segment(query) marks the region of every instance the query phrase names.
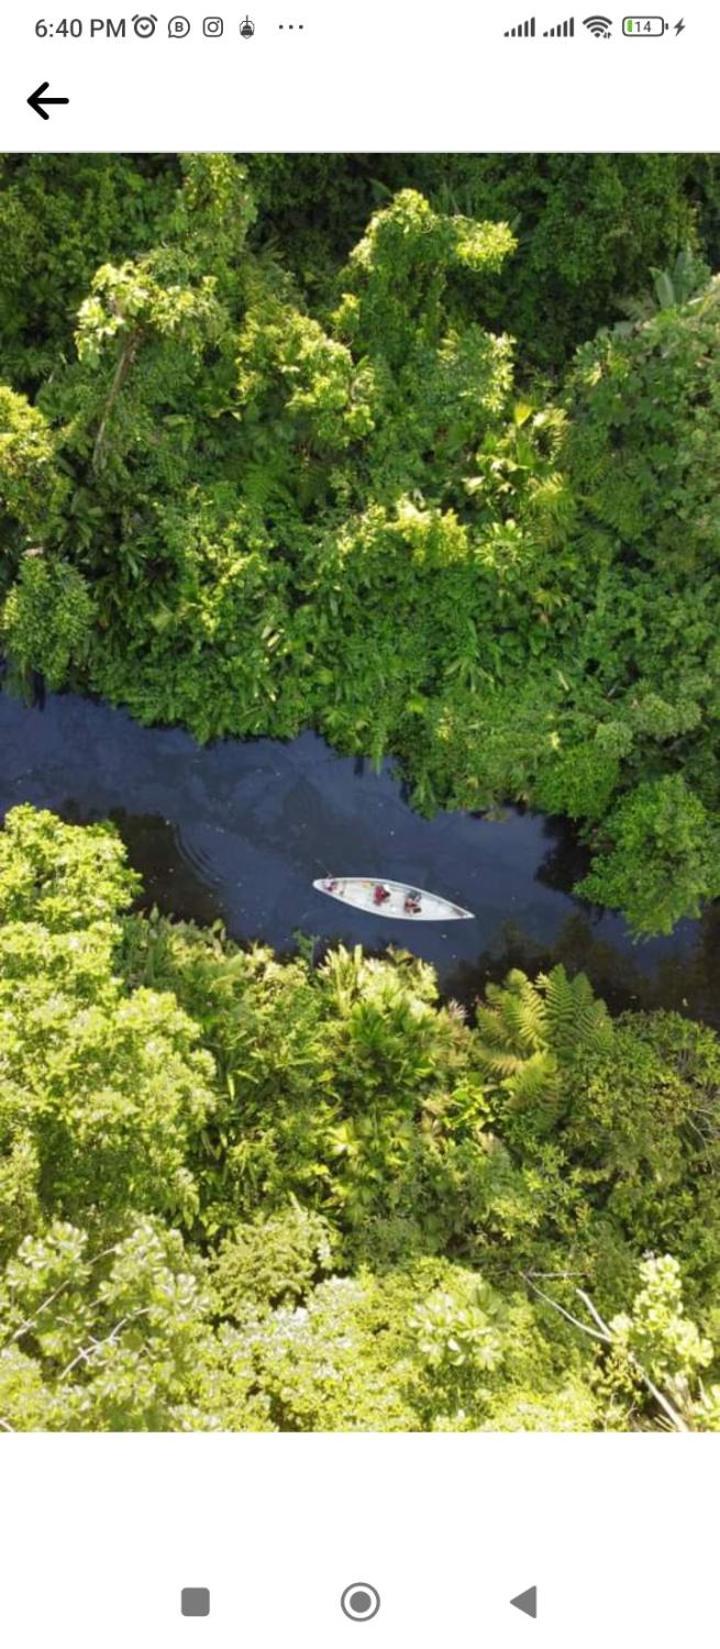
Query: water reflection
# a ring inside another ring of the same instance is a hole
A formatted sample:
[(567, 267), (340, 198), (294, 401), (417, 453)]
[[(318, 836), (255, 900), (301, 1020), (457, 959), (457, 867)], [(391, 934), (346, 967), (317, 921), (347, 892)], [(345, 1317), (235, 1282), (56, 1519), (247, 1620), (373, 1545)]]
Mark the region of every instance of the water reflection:
[(445, 993), (466, 1004), (481, 994), (487, 981), (500, 979), (512, 967), (519, 967), (532, 974), (561, 962), (571, 974), (583, 970), (614, 1013), (627, 1009), (669, 1008), (720, 1027), (720, 906), (711, 907), (700, 923), (685, 923), (677, 950), (654, 947), (649, 956), (645, 944), (629, 948), (602, 936), (602, 912), (590, 917), (578, 910), (568, 916), (550, 945), (535, 942), (515, 924), (509, 921), (493, 947), (479, 955), (474, 966), (463, 963), (443, 980)]

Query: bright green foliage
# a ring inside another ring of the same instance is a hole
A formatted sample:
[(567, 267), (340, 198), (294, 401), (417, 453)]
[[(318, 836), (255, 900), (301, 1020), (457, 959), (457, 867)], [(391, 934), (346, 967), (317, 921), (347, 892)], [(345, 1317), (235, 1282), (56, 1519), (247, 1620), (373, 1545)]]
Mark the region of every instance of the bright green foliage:
[[(517, 969), (478, 1006), (475, 1024), (438, 1002), (433, 970), (403, 953), (379, 959), (337, 948), (316, 969), (304, 955), (280, 963), (265, 947), (239, 951), (219, 932), (123, 912), (136, 888), (115, 833), (106, 827), (72, 827), (23, 807), (11, 813), (0, 843), (0, 1421), (15, 1429), (593, 1429), (680, 1423), (704, 1429), (718, 1425), (720, 1338), (711, 1305), (720, 1287), (719, 1148), (720, 1043), (714, 1033), (672, 1014), (627, 1014), (613, 1022), (585, 979), (557, 968), (533, 982)], [(607, 1326), (595, 1339), (561, 1315), (587, 1321), (588, 1298)]]
[(581, 974), (571, 981), (559, 965), (548, 976), (540, 974), (534, 984), (518, 969), (511, 971), (503, 987), (488, 984), (485, 1003), (478, 1006), (476, 1018), (480, 1038), (478, 1048), (481, 1067), (493, 1078), (506, 1098), (499, 1110), (513, 1139), (512, 1112), (522, 1113), (521, 1133), (527, 1137), (533, 1126), (545, 1131), (555, 1122), (576, 1059), (585, 1051), (597, 1055), (612, 1045), (612, 1026), (603, 1003), (595, 999), (587, 979)]
[[(230, 953), (188, 929), (143, 924), (132, 927), (132, 973), (175, 991), (186, 1010), (210, 1022), (220, 1088), (219, 1107), (206, 1140), (212, 1156), (201, 1167), (206, 1199), (201, 1219), (212, 1235), (251, 1217), (259, 1199), (285, 1220), (288, 1192), (333, 1219), (349, 1253), (373, 1260), (413, 1249), (436, 1251), (453, 1231), (462, 1231), (464, 1198), (486, 1199), (503, 1165), (467, 1152), (464, 1145), (488, 1114), (482, 1088), (467, 1060), (468, 1030), (457, 1016), (436, 1010), (434, 977), (425, 965), (408, 957), (394, 965), (337, 948), (316, 973), (300, 962), (280, 966), (266, 949)], [(242, 1016), (231, 1010), (238, 993), (243, 1004)], [(243, 1227), (242, 1245), (251, 1243), (251, 1229)], [(524, 1188), (518, 1175), (517, 1200), (523, 1205)], [(295, 1228), (283, 1225), (286, 1242)], [(292, 1240), (305, 1240), (301, 1226)]]
[(582, 348), (570, 379), (571, 438), (568, 459), (587, 519), (586, 542), (600, 565), (620, 552), (625, 563), (642, 568), (648, 565), (701, 579), (712, 571), (720, 542), (713, 487), (719, 450), (716, 412), (720, 387), (716, 345), (720, 299), (720, 284), (716, 281), (682, 310), (672, 306), (627, 335), (613, 332)]
[(631, 1353), (658, 1384), (691, 1378), (711, 1363), (713, 1355), (712, 1346), (701, 1338), (696, 1326), (684, 1316), (680, 1270), (677, 1261), (667, 1256), (659, 1260), (649, 1259), (639, 1267), (643, 1286), (634, 1301), (631, 1315), (616, 1316), (611, 1323), (618, 1358)]
[[(260, 1322), (253, 1338), (254, 1357), (277, 1424), (288, 1430), (468, 1430), (493, 1426), (496, 1411), (504, 1416), (511, 1405), (552, 1403), (559, 1396), (552, 1354), (532, 1320), (532, 1312), (520, 1295), (503, 1301), (475, 1275), (445, 1262), (425, 1262), (411, 1270), (380, 1278), (334, 1279), (317, 1289), (307, 1309), (276, 1313)], [(579, 1429), (590, 1429), (595, 1412), (588, 1390)], [(568, 1421), (577, 1424), (571, 1405)]]
[(623, 909), (636, 933), (669, 933), (682, 915), (698, 915), (703, 902), (720, 896), (720, 821), (712, 819), (699, 797), (691, 793), (680, 774), (641, 784), (611, 812), (605, 826), (612, 844), (608, 852), (594, 859), (591, 871), (578, 890), (597, 902)]
[(22, 560), (18, 579), (8, 597), (2, 616), (0, 633), (14, 668), (25, 678), (33, 670), (42, 670), (49, 688), (58, 689), (66, 683), (71, 664), (81, 665), (86, 657), (94, 615), (92, 595), (82, 575), (70, 564), (28, 552)]
[(617, 755), (600, 747), (597, 737), (594, 741), (567, 747), (550, 754), (534, 788), (533, 799), (542, 809), (554, 814), (564, 814), (574, 819), (593, 820), (603, 816), (619, 784), (621, 768)]
[(634, 1299), (630, 1312), (617, 1315), (611, 1322), (612, 1348), (604, 1378), (612, 1397), (620, 1399), (636, 1415), (652, 1409), (653, 1396), (643, 1375), (647, 1376), (670, 1400), (675, 1411), (687, 1421), (701, 1420), (706, 1397), (700, 1383), (703, 1372), (713, 1363), (713, 1345), (701, 1335), (696, 1324), (685, 1315), (680, 1267), (671, 1256), (646, 1259), (640, 1266), (641, 1289)]
[(27, 399), (0, 384), (0, 549), (5, 555), (18, 541), (18, 528), (27, 536), (43, 536), (56, 525), (56, 519), (67, 489), (55, 466), (56, 443), (47, 421), (39, 410), (30, 406)]
[[(157, 1208), (189, 1220), (197, 1207), (197, 1190), (187, 1164), (188, 1143), (212, 1109), (211, 1058), (196, 1048), (197, 1032), (171, 999), (143, 989), (127, 1000), (112, 973), (112, 957), (100, 931), (53, 935), (37, 924), (8, 924), (1, 934), (3, 1045), (0, 1061), (2, 1124), (8, 1151), (34, 1163), (38, 1206), (74, 1219), (95, 1207), (101, 1218), (119, 1219), (126, 1209)], [(13, 1219), (12, 1194), (7, 1218)]]
[[(0, 318), (3, 368), (23, 389), (40, 382), (71, 344), (74, 317), (98, 266), (117, 255), (135, 255), (154, 242), (159, 214), (170, 204), (177, 183), (178, 167), (174, 157), (145, 157), (47, 154), (3, 156), (0, 160)], [(28, 305), (28, 279), (32, 280), (33, 303)]]
[(213, 1281), (226, 1314), (240, 1323), (257, 1307), (292, 1304), (305, 1298), (315, 1282), (332, 1269), (333, 1229), (321, 1216), (304, 1210), (294, 1198), (286, 1210), (250, 1224), (238, 1226), (230, 1237), (221, 1244), (213, 1271)]
[(278, 301), (276, 307), (267, 302), (249, 310), (239, 339), (237, 391), (245, 425), (255, 426), (256, 439), (262, 439), (263, 425), (276, 417), (278, 437), (285, 433), (288, 460), (298, 442), (319, 454), (345, 451), (352, 441), (366, 435), (373, 427), (374, 380), (371, 371), (356, 368), (350, 351), (292, 305)]
[(187, 1257), (179, 1236), (148, 1219), (121, 1240), (94, 1252), (85, 1233), (68, 1223), (52, 1222), (43, 1238), (26, 1238), (7, 1267), (0, 1288), (0, 1410), (9, 1429), (88, 1430), (145, 1430), (192, 1429), (199, 1419), (192, 1399), (206, 1356), (212, 1365), (212, 1341), (205, 1319), (209, 1301), (200, 1266)]
[(0, 837), (0, 919), (5, 924), (34, 923), (57, 935), (96, 927), (104, 931), (119, 911), (128, 906), (139, 885), (137, 876), (126, 867), (124, 848), (112, 827), (105, 825), (91, 825), (82, 830), (64, 824), (51, 814), (23, 805), (8, 813)]
[[(103, 266), (94, 278), (91, 295), (80, 308), (76, 338), (78, 359), (88, 370), (83, 401), (83, 430), (76, 433), (82, 450), (92, 434), (92, 465), (96, 472), (108, 468), (115, 487), (130, 475), (129, 461), (138, 449), (149, 449), (153, 470), (166, 482), (181, 476), (174, 454), (175, 445), (183, 453), (183, 415), (168, 415), (159, 433), (153, 415), (161, 399), (179, 406), (193, 391), (205, 351), (220, 339), (224, 323), (223, 311), (216, 299), (213, 278), (202, 275), (195, 282), (186, 255), (165, 249), (137, 265)], [(102, 370), (110, 359), (113, 370), (109, 381)]]
[[(559, 1143), (585, 1183), (593, 1186), (615, 1238), (619, 1233), (640, 1252), (668, 1250), (681, 1257), (694, 1309), (715, 1298), (720, 1284), (720, 1234), (715, 1217), (716, 1179), (720, 1159), (716, 1127), (720, 1074), (716, 1034), (668, 1012), (649, 1015), (625, 1014), (614, 1024), (613, 1037), (604, 1052), (580, 1058)], [(614, 1310), (616, 1284), (607, 1268), (602, 1301)]]
[(136, 879), (125, 870), (121, 845), (110, 827), (63, 827), (51, 816), (25, 807), (12, 812), (0, 840), (0, 1025), (0, 1133), (3, 1155), (0, 1243), (5, 1244), (20, 1224), (35, 1231), (46, 1215), (114, 1222), (125, 1220), (128, 1210), (160, 1210), (190, 1220), (197, 1205), (197, 1191), (186, 1161), (189, 1141), (212, 1111), (212, 1059), (197, 1047), (197, 1029), (171, 997), (143, 988), (128, 997), (113, 967), (119, 931), (114, 918), (135, 887)]

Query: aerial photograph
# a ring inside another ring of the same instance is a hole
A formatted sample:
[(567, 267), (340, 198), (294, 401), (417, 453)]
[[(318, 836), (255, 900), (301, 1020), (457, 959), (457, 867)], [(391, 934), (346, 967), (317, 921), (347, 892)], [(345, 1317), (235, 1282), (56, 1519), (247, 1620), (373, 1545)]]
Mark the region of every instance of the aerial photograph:
[(720, 1432), (720, 157), (694, 154), (198, 154), (0, 155), (0, 1432)]

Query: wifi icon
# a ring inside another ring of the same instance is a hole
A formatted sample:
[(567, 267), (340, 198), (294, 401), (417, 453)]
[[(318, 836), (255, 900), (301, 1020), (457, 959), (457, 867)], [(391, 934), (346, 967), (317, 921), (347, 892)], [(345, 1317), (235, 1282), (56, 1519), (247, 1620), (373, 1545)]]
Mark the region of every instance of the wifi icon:
[(611, 38), (612, 20), (602, 15), (594, 15), (584, 20), (583, 26), (596, 38), (603, 38), (607, 39)]

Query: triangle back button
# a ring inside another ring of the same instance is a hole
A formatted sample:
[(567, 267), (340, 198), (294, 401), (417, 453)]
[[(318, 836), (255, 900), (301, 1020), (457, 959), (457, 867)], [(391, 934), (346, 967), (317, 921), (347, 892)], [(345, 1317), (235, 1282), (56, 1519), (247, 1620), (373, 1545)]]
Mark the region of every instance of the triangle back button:
[(534, 1619), (537, 1618), (538, 1598), (537, 1586), (533, 1586), (510, 1600), (512, 1606)]

